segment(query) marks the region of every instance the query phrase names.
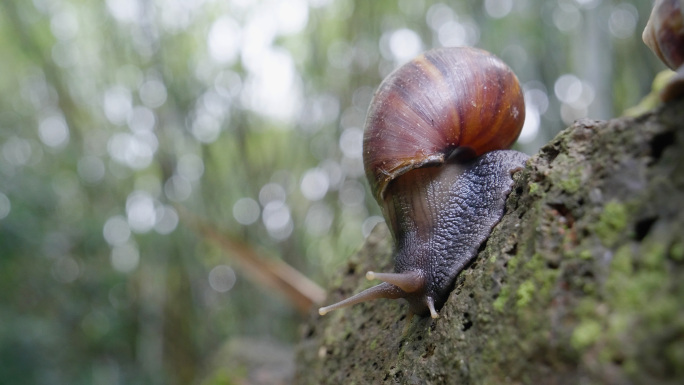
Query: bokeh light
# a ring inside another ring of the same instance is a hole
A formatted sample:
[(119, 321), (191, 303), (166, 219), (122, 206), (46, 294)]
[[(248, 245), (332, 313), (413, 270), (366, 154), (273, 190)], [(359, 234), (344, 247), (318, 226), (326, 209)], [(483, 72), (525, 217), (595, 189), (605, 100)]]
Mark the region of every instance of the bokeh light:
[(218, 62), (224, 64), (232, 64), (237, 58), (240, 47), (241, 31), (237, 22), (228, 16), (222, 16), (213, 23), (209, 31), (207, 41), (209, 52), (212, 58)]
[(164, 83), (156, 79), (151, 79), (146, 81), (140, 86), (139, 93), (140, 98), (144, 105), (152, 109), (160, 107), (165, 103), (167, 96), (167, 91)]
[(156, 212), (154, 199), (147, 192), (141, 191), (133, 191), (128, 197), (126, 201), (126, 213), (128, 225), (133, 232), (140, 233), (144, 233), (150, 231), (154, 226), (156, 222)]
[(357, 127), (350, 127), (345, 129), (340, 137), (339, 146), (343, 153), (346, 157), (360, 159), (362, 156), (363, 130)]
[(127, 221), (124, 217), (119, 215), (108, 218), (103, 227), (103, 235), (106, 241), (112, 246), (121, 245), (125, 243), (129, 240), (131, 235), (131, 231)]
[(174, 175), (165, 182), (164, 187), (164, 192), (167, 198), (175, 202), (182, 202), (188, 199), (192, 192), (192, 186), (189, 180), (182, 176), (178, 175)]
[(122, 86), (115, 86), (105, 91), (103, 98), (103, 106), (105, 115), (110, 122), (115, 125), (123, 125), (126, 121), (132, 109), (132, 96), (130, 90)]
[(157, 205), (155, 211), (156, 223), (155, 221), (154, 230), (158, 233), (164, 235), (170, 234), (175, 230), (178, 225), (179, 221), (179, 217), (177, 211), (172, 207), (168, 205)]
[(110, 261), (113, 268), (122, 273), (129, 273), (133, 271), (137, 268), (140, 261), (140, 254), (136, 245), (130, 241), (122, 244), (114, 246), (111, 251)]
[(226, 265), (220, 265), (213, 268), (209, 273), (208, 279), (210, 284), (211, 288), (220, 293), (224, 293), (230, 291), (236, 283), (236, 275), (233, 269)]
[(63, 256), (54, 261), (52, 267), (51, 271), (54, 279), (61, 283), (72, 283), (79, 277), (81, 270), (77, 261), (73, 258), (69, 256)]
[(264, 185), (263, 185), (259, 192), (259, 201), (263, 207), (264, 206), (273, 201), (280, 202), (284, 202), (286, 198), (287, 194), (284, 188), (279, 184), (274, 182), (270, 182)]
[(55, 115), (46, 118), (41, 121), (39, 127), (39, 136), (42, 142), (46, 145), (53, 148), (60, 149), (65, 147), (69, 140), (69, 129), (63, 117), (59, 115)]
[(2, 147), (2, 154), (5, 161), (15, 166), (22, 166), (27, 164), (31, 158), (32, 152), (31, 143), (27, 140), (16, 136), (12, 136), (6, 140)]
[(0, 220), (3, 219), (8, 216), (11, 210), (11, 203), (9, 199), (4, 193), (0, 192)]
[(242, 225), (250, 225), (254, 223), (259, 219), (260, 215), (260, 207), (258, 203), (254, 200), (250, 198), (245, 197), (237, 200), (233, 206), (233, 215), (236, 221)]
[(639, 16), (637, 9), (631, 4), (623, 3), (615, 6), (610, 15), (609, 22), (609, 29), (612, 35), (621, 39), (626, 39), (634, 36)]
[(308, 233), (314, 236), (323, 236), (329, 232), (334, 219), (334, 211), (326, 203), (318, 202), (311, 205), (308, 210), (305, 219), (305, 225)]
[(93, 156), (85, 156), (78, 160), (77, 169), (80, 178), (85, 182), (89, 184), (94, 184), (99, 182), (104, 178), (106, 169), (103, 161), (99, 157)]
[(278, 200), (274, 200), (266, 204), (263, 209), (262, 215), (262, 219), (268, 233), (271, 237), (277, 240), (285, 240), (291, 235), (294, 228), (291, 216), (291, 212), (289, 206), (283, 202)]
[(513, 0), (484, 0), (484, 6), (485, 10), (488, 15), (493, 18), (498, 19), (502, 18), (508, 15), (511, 11), (513, 7)]
[(323, 198), (326, 194), (330, 183), (327, 174), (324, 170), (317, 168), (307, 171), (302, 178), (300, 186), (302, 194), (310, 201), (317, 201)]
[(194, 154), (184, 154), (179, 160), (177, 166), (177, 171), (178, 175), (190, 181), (196, 181), (200, 179), (204, 172), (204, 164), (201, 158)]

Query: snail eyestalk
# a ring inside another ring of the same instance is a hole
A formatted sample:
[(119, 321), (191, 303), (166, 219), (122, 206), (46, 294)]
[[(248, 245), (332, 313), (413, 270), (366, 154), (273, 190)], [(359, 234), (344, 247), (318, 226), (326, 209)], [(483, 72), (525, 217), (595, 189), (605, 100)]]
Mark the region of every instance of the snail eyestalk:
[(359, 303), (381, 298), (395, 299), (404, 297), (406, 294), (401, 289), (396, 286), (384, 282), (380, 284), (367, 289), (353, 296), (328, 306), (320, 308), (318, 312), (322, 316), (333, 310), (353, 305)]
[(414, 271), (403, 273), (377, 273), (370, 271), (366, 273), (366, 278), (369, 280), (377, 279), (396, 286), (403, 290), (404, 292), (409, 293), (415, 292), (424, 286), (424, 277), (420, 272)]

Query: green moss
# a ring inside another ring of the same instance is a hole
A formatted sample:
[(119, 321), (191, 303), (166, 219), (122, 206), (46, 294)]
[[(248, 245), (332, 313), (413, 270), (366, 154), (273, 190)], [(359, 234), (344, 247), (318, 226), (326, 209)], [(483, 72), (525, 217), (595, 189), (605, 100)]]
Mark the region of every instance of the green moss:
[(649, 268), (658, 268), (662, 267), (664, 262), (666, 253), (666, 249), (664, 244), (660, 242), (649, 242), (642, 245), (642, 252), (641, 252), (643, 264)]
[(517, 257), (512, 257), (512, 258), (508, 260), (507, 265), (509, 272), (509, 274), (513, 274), (516, 270), (518, 266), (519, 260), (519, 258)]
[(541, 254), (537, 253), (526, 263), (523, 265), (526, 271), (532, 274), (532, 281), (534, 282), (535, 290), (537, 297), (545, 301), (550, 294), (550, 290), (554, 287), (559, 271), (556, 269), (549, 269), (547, 265), (547, 261)]
[[(644, 369), (637, 353), (627, 348), (635, 343), (648, 346), (651, 342), (646, 341), (646, 336), (662, 338), (666, 330), (677, 329), (677, 324), (682, 317), (681, 306), (681, 296), (672, 295), (674, 286), (679, 284), (670, 278), (667, 260), (667, 240), (659, 241), (646, 239), (641, 245), (635, 243), (623, 245), (614, 252), (605, 286), (604, 302), (610, 306), (604, 335), (607, 349), (623, 359), (623, 367), (626, 373), (636, 374)], [(573, 337), (573, 343), (579, 346), (586, 346), (585, 341), (591, 340), (591, 333), (595, 331), (596, 325), (585, 327), (589, 332), (580, 329)], [(666, 366), (676, 367), (684, 354), (684, 349), (663, 351), (665, 355), (671, 354), (671, 357), (662, 357), (673, 363)], [(606, 351), (606, 357), (611, 358), (610, 354)]]
[(504, 286), (501, 290), (498, 297), (496, 299), (493, 304), (494, 309), (500, 312), (503, 312), (504, 310), (505, 305), (508, 300), (509, 294), (510, 291), (508, 286)]
[(579, 257), (584, 260), (589, 260), (593, 258), (593, 254), (591, 250), (585, 249), (586, 250), (582, 250), (579, 254)]
[(608, 318), (608, 328), (607, 335), (614, 339), (619, 339), (624, 333), (628, 331), (631, 324), (632, 319), (629, 315), (622, 312), (613, 312)]
[(375, 350), (377, 347), (377, 339), (375, 339), (371, 342), (370, 346), (370, 350)]
[(529, 184), (529, 194), (531, 195), (535, 195), (539, 190), (539, 184), (533, 182)]
[(575, 307), (574, 311), (577, 316), (582, 319), (583, 318), (591, 317), (595, 316), (596, 310), (597, 305), (596, 300), (590, 297), (586, 297), (580, 301)]
[(582, 286), (582, 290), (585, 294), (590, 295), (592, 295), (596, 293), (597, 291), (597, 284), (594, 282), (585, 282)]
[(202, 381), (201, 385), (230, 385), (238, 383), (242, 383), (243, 379), (247, 379), (247, 370), (242, 367), (238, 368), (233, 368), (230, 373), (225, 369), (221, 369), (217, 370)]
[[(620, 248), (614, 253), (608, 278), (606, 282), (606, 292), (615, 309), (637, 314), (641, 317), (644, 317), (653, 312), (663, 312), (668, 313), (671, 305), (659, 303), (661, 298), (667, 298), (667, 270), (665, 264), (665, 248), (661, 243), (651, 242), (642, 246), (641, 251), (635, 251), (636, 246), (626, 245)], [(659, 309), (660, 305), (665, 306)]]
[(598, 339), (601, 334), (601, 326), (598, 321), (592, 319), (588, 319), (581, 322), (575, 329), (571, 337), (571, 343), (574, 348), (578, 350), (582, 350), (587, 347), (591, 345)]
[(489, 312), (482, 311), (477, 313), (477, 321), (482, 324), (487, 324), (491, 322), (492, 321), (491, 316), (487, 313)]
[(582, 184), (582, 168), (572, 168), (568, 174), (561, 177), (558, 184), (562, 189), (571, 194), (578, 192)]
[(672, 259), (679, 262), (684, 261), (684, 243), (680, 241), (676, 241), (672, 246), (670, 249), (670, 255)]
[(519, 287), (517, 291), (517, 300), (516, 305), (519, 307), (523, 307), (528, 304), (531, 300), (533, 296), (536, 289), (534, 282), (529, 280), (525, 280)]
[(679, 371), (680, 375), (684, 372), (684, 369), (681, 364), (684, 360), (684, 344), (680, 343), (671, 343), (665, 350), (665, 356), (670, 362), (672, 367)]
[(606, 203), (603, 211), (600, 216), (598, 223), (594, 226), (594, 230), (603, 243), (605, 245), (610, 246), (617, 240), (620, 234), (625, 228), (627, 224), (628, 214), (626, 205), (613, 201)]
[(623, 291), (616, 294), (615, 303), (625, 307), (650, 307), (654, 305), (652, 301), (654, 296), (666, 293), (660, 293), (663, 283), (666, 282), (666, 277), (659, 273), (653, 272), (647, 272), (635, 276), (627, 283), (623, 287)]
[(611, 272), (615, 274), (620, 274), (631, 275), (633, 271), (633, 263), (632, 258), (631, 245), (622, 245), (613, 255), (613, 258), (611, 262)]
[(553, 163), (555, 171), (553, 176), (555, 184), (560, 187), (565, 191), (571, 194), (577, 193), (580, 189), (582, 185), (582, 178), (584, 171), (583, 167), (578, 167), (576, 160), (571, 159), (567, 154), (559, 154), (556, 158)]
[(622, 366), (627, 374), (633, 375), (639, 372), (640, 370), (639, 364), (633, 358), (629, 358), (624, 361), (622, 365)]
[(656, 330), (664, 328), (675, 324), (679, 318), (679, 314), (680, 304), (677, 298), (675, 298), (668, 296), (663, 291), (659, 297), (649, 303), (648, 307), (644, 312), (643, 317), (651, 329)]
[(525, 263), (525, 269), (529, 271), (536, 272), (542, 269), (545, 269), (545, 262), (544, 258), (541, 254), (537, 253), (535, 254), (534, 254), (530, 260)]

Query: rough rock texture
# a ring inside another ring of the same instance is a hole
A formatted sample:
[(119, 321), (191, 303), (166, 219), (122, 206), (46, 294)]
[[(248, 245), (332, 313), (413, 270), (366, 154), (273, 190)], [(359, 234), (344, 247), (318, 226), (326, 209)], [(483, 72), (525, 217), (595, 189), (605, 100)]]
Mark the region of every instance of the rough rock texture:
[[(684, 101), (668, 105), (641, 117), (600, 121), (582, 120), (565, 130), (529, 161), (526, 169), (516, 175), (517, 183), (508, 199), (506, 213), (474, 263), (461, 273), (452, 294), (436, 320), (416, 317), (407, 325), (407, 304), (402, 301), (380, 300), (332, 312), (323, 318), (313, 313), (304, 328), (298, 351), (295, 384), (497, 384), (501, 383), (568, 384), (684, 384)], [(335, 302), (374, 284), (362, 278), (367, 270), (392, 271), (390, 238), (385, 226), (380, 226), (332, 283), (327, 303)]]

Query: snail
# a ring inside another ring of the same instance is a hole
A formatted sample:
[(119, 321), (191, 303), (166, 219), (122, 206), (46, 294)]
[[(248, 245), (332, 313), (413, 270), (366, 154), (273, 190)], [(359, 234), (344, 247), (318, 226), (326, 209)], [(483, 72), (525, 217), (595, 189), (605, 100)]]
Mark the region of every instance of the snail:
[(684, 94), (684, 0), (656, 0), (651, 14), (643, 33), (642, 38), (646, 45), (660, 58), (663, 63), (676, 72), (661, 92), (661, 100), (666, 101), (672, 100)]
[(461, 47), (431, 50), (395, 70), (379, 86), (369, 108), (363, 140), (363, 156), (365, 171), (375, 198), (381, 207), (394, 241), (395, 273), (366, 273), (367, 279), (377, 279), (383, 282), (342, 301), (319, 309), (320, 316), (339, 308), (378, 298), (405, 298), (409, 304), (409, 314), (436, 317), (453, 289), (456, 277), (477, 254), (479, 249), (503, 214), (505, 201), (513, 185), (512, 173), (522, 168), (528, 157), (522, 153), (507, 149), (515, 142), (522, 128), (525, 114), (524, 100), (518, 80), (510, 68), (494, 55), (480, 49)]

